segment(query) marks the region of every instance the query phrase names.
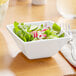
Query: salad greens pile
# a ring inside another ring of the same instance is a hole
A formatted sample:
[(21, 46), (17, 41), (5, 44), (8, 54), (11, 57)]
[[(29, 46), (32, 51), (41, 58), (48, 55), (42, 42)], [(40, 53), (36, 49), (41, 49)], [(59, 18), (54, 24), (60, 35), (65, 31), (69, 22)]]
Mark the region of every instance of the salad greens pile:
[(55, 23), (51, 26), (53, 27), (50, 27), (46, 25), (41, 24), (41, 26), (33, 25), (27, 25), (23, 23), (19, 23), (15, 21), (14, 24), (14, 29), (13, 30), (15, 34), (19, 37), (25, 42), (37, 40), (46, 39), (51, 39), (60, 38), (65, 36), (65, 33), (61, 33), (61, 27), (59, 26)]

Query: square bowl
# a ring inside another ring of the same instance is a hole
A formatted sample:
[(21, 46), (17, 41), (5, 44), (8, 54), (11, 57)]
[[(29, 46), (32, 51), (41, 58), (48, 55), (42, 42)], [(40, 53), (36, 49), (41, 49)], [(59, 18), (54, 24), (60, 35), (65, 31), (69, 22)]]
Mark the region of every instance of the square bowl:
[[(66, 35), (66, 36), (62, 38), (52, 39), (48, 39), (35, 41), (25, 42), (18, 37), (13, 31), (14, 25), (12, 24), (10, 25), (8, 25), (7, 28), (14, 39), (20, 49), (21, 51), (22, 49), (22, 52), (27, 58), (32, 59), (44, 58), (53, 56), (54, 55), (68, 42), (69, 38), (67, 34)], [(24, 24), (31, 25), (29, 24), (34, 25), (38, 25), (38, 26), (42, 24), (45, 25), (46, 23), (49, 27), (49, 24), (51, 27), (54, 22), (50, 21), (40, 21), (38, 22), (27, 22)]]

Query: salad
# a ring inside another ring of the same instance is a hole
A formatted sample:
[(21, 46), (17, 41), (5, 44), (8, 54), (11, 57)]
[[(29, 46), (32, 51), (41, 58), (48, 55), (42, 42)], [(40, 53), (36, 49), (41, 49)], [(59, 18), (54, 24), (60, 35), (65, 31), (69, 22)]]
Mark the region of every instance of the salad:
[(25, 42), (38, 40), (51, 39), (60, 38), (65, 36), (65, 33), (63, 32), (61, 32), (61, 27), (59, 26), (55, 23), (53, 23), (52, 27), (50, 27), (47, 25), (45, 25), (41, 24), (40, 26), (34, 25), (27, 25), (23, 23), (19, 23), (15, 21), (14, 24), (13, 32), (20, 38)]

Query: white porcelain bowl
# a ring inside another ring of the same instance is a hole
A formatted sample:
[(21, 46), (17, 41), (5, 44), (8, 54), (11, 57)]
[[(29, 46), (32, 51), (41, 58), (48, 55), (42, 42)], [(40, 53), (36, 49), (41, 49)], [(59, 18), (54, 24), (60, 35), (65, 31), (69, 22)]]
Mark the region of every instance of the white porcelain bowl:
[[(54, 39), (50, 39), (42, 40), (35, 41), (25, 42), (20, 39), (13, 31), (14, 25), (12, 24), (10, 25), (8, 25), (7, 28), (9, 31), (11, 35), (12, 35), (18, 46), (22, 51), (25, 56), (30, 59), (34, 59), (43, 58), (50, 57), (54, 55), (67, 43), (68, 39), (69, 39), (67, 35), (66, 36), (66, 37)], [(29, 25), (32, 24), (33, 25), (34, 24), (39, 25), (43, 24), (47, 24), (49, 27), (49, 25), (52, 26), (53, 22), (51, 21), (41, 21), (37, 22), (30, 22), (24, 23)]]

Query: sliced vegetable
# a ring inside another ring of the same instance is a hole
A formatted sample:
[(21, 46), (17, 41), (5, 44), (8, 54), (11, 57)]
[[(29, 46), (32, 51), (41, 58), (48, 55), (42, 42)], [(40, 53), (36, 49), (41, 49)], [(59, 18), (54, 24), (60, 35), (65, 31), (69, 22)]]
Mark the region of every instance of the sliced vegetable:
[(60, 33), (61, 31), (61, 27), (59, 26), (55, 23), (52, 25), (52, 28), (46, 25), (45, 27), (42, 23), (40, 27), (39, 27), (36, 25), (27, 25), (23, 23), (19, 23), (15, 21), (14, 24), (14, 29), (13, 30), (15, 34), (19, 37), (25, 42), (38, 40), (45, 39), (51, 39), (60, 38), (65, 36), (65, 33)]

